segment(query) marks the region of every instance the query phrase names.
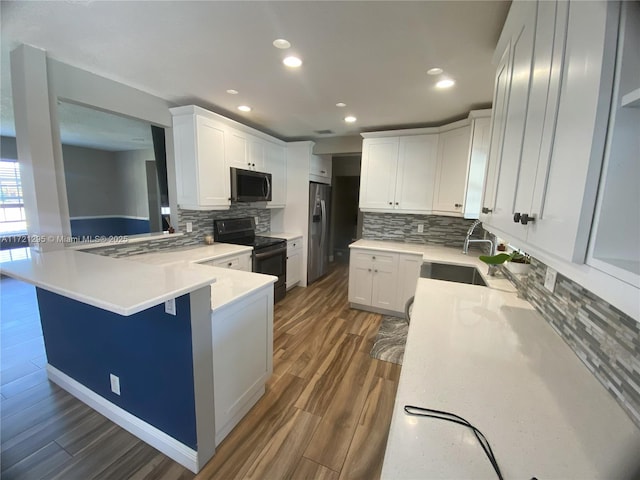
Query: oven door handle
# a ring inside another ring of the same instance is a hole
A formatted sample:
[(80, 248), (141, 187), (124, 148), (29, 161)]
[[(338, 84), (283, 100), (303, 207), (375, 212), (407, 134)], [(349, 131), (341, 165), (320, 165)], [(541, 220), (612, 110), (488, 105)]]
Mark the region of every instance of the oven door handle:
[(287, 250), (286, 247), (279, 249), (268, 252), (262, 253), (256, 253), (255, 256), (255, 260), (262, 260), (286, 253)]

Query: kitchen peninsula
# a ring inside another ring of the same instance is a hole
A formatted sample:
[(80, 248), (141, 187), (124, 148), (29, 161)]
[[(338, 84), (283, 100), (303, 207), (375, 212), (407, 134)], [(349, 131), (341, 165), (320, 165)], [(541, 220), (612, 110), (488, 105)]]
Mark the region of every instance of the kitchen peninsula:
[[(47, 372), (49, 379), (113, 421), (196, 473), (213, 456), (216, 446), (264, 392), (264, 383), (272, 372), (273, 277), (200, 265), (185, 260), (178, 262), (168, 253), (165, 261), (136, 261), (107, 257), (67, 249), (43, 253), (32, 252), (32, 258), (2, 264), (2, 274), (33, 284), (36, 288), (47, 356)], [(250, 347), (263, 352), (238, 366), (238, 381), (232, 383), (226, 356), (235, 341), (243, 341), (242, 328), (251, 328), (250, 321), (263, 323), (262, 335), (251, 335)], [(205, 259), (215, 258), (212, 247), (204, 247)]]

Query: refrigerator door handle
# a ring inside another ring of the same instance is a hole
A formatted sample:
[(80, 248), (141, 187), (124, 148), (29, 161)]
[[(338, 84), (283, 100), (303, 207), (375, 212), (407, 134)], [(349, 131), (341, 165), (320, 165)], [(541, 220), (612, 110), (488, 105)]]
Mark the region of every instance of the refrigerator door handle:
[(320, 243), (321, 249), (322, 254), (323, 252), (326, 239), (327, 222), (326, 211), (326, 207), (325, 200), (321, 200), (321, 205), (322, 225), (322, 229)]

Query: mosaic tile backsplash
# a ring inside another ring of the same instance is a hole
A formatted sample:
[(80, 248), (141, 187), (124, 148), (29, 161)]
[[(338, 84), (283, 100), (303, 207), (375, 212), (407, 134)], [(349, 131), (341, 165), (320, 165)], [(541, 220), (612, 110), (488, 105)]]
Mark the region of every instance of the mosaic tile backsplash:
[[(428, 215), (398, 214), (363, 212), (363, 238), (369, 240), (388, 240), (402, 242), (425, 244), (430, 244), (462, 248), (467, 231), (474, 221), (457, 217)], [(475, 230), (472, 238), (482, 238), (484, 231), (479, 225)], [(424, 233), (417, 233), (419, 223), (424, 226)]]
[(213, 233), (213, 219), (220, 219), (242, 217), (258, 217), (258, 222), (256, 226), (256, 232), (261, 233), (270, 231), (271, 211), (265, 208), (259, 208), (238, 204), (232, 204), (229, 210), (215, 211), (206, 211), (178, 210), (179, 221), (176, 230), (180, 232), (186, 232), (186, 222), (192, 222), (193, 231), (180, 236), (176, 236), (175, 239), (164, 239), (128, 244), (115, 245), (87, 250), (88, 252), (105, 256), (122, 257), (181, 247), (203, 245), (205, 235)]
[(574, 351), (586, 366), (610, 393), (627, 413), (635, 424), (640, 428), (640, 323), (617, 309), (570, 279), (558, 274), (554, 294), (544, 288), (546, 265), (532, 257), (532, 268), (526, 276), (516, 276), (503, 268), (502, 270), (517, 288), (520, 294), (533, 305)]

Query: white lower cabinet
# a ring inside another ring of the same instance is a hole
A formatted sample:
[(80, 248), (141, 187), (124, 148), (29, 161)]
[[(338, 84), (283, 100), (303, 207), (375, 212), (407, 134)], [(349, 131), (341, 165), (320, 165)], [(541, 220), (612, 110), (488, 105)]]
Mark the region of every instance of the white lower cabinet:
[(286, 286), (287, 290), (298, 284), (301, 280), (302, 254), (302, 236), (298, 237), (299, 238), (292, 239), (287, 242), (287, 259), (286, 282)]
[(403, 254), (393, 252), (364, 249), (352, 248), (350, 255), (349, 280), (349, 302), (355, 307), (378, 312), (403, 312), (406, 301), (414, 293), (422, 259), (421, 255)]
[(247, 413), (265, 392), (265, 383), (273, 372), (273, 288), (270, 284), (242, 300), (213, 311), (212, 317), (215, 427), (215, 442), (217, 446)]
[(203, 265), (208, 265), (223, 268), (225, 268), (250, 272), (252, 271), (251, 264), (251, 254), (249, 253), (239, 255), (234, 255), (221, 258), (200, 263)]

